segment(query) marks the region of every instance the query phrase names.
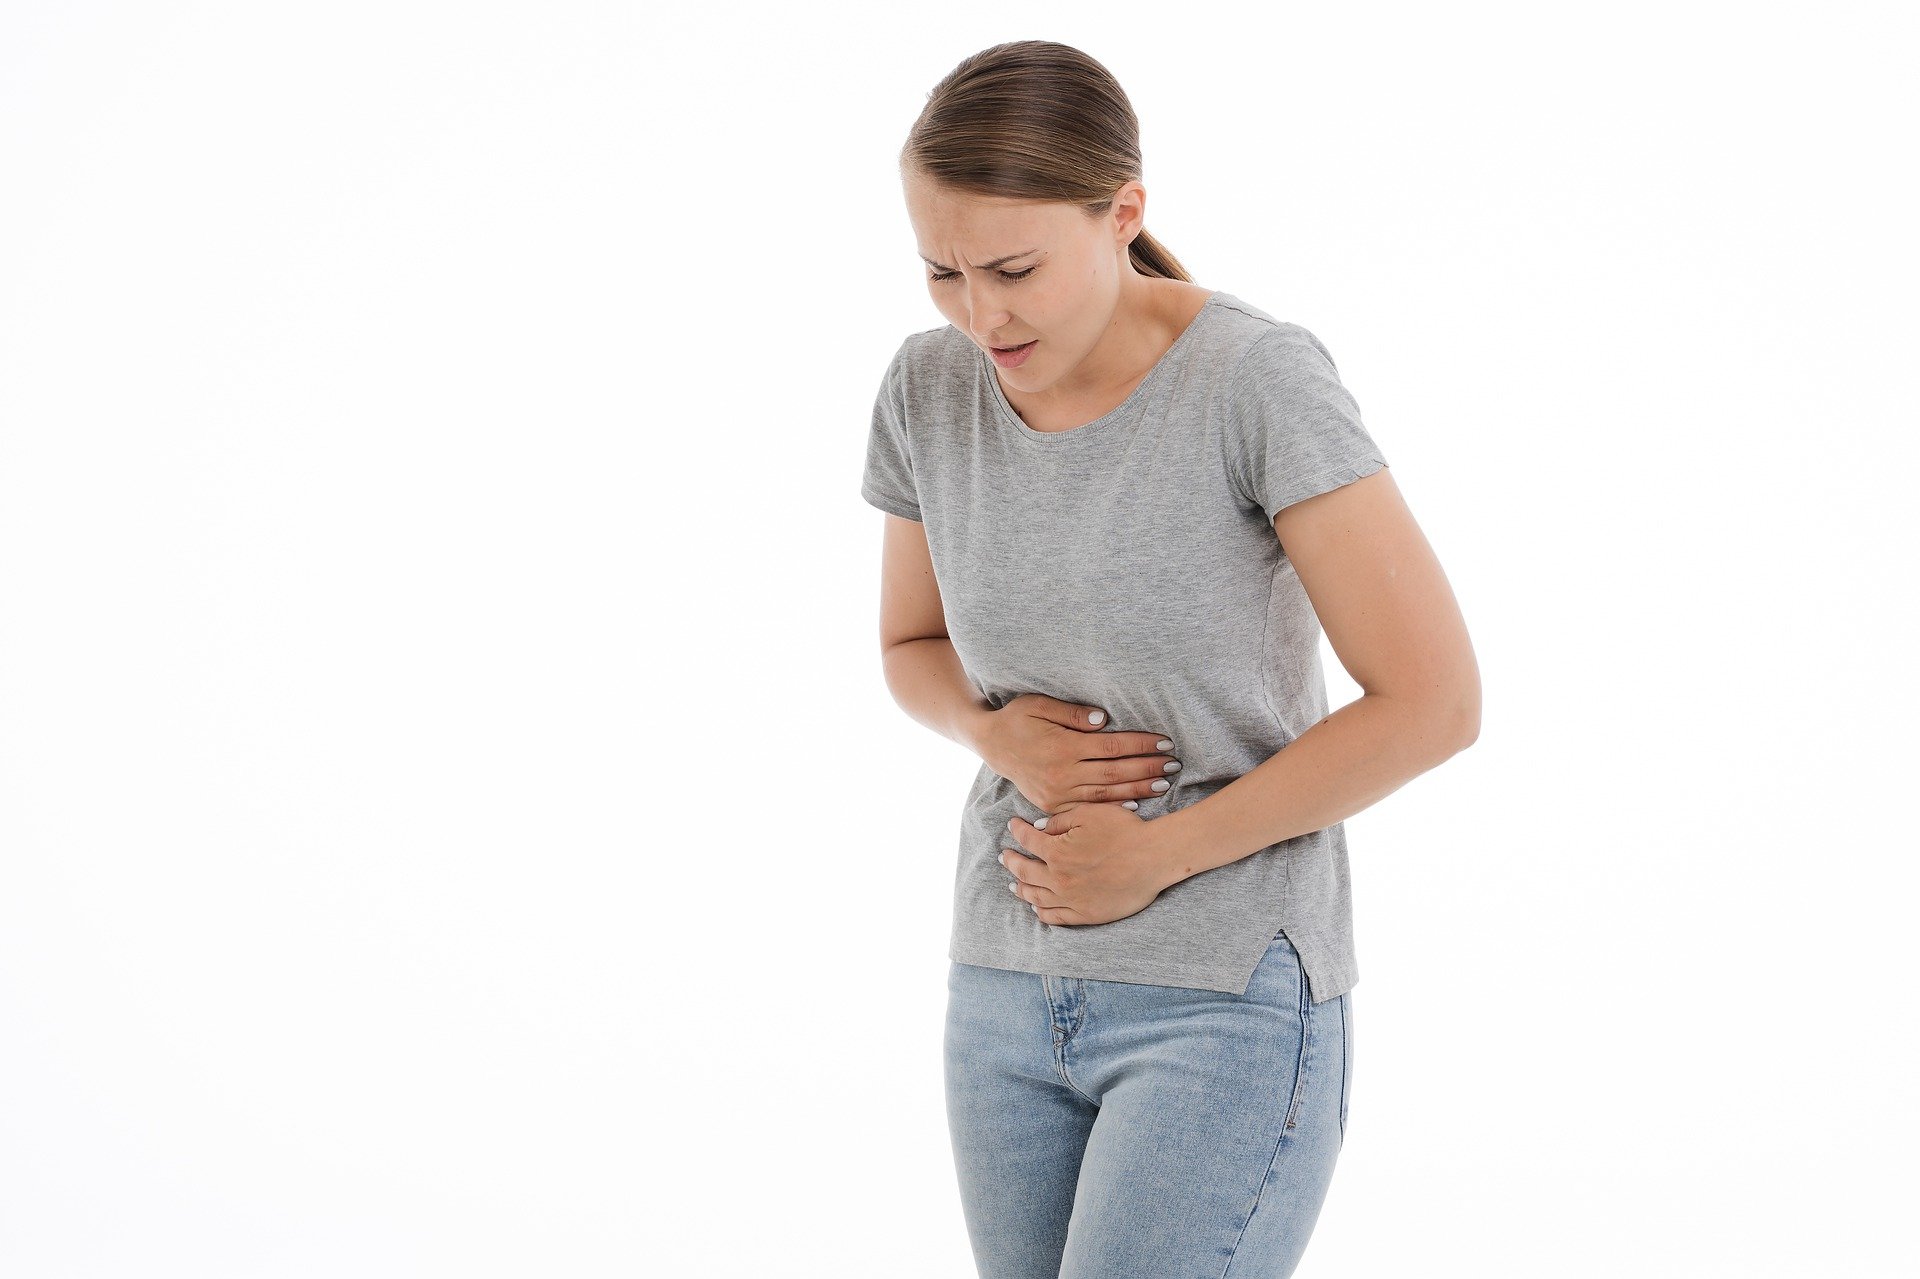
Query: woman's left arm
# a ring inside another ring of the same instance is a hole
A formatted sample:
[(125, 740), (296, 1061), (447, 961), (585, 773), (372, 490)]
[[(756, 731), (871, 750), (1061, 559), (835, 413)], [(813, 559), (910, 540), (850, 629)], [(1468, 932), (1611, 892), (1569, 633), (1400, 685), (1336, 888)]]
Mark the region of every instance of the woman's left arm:
[(1364, 694), (1330, 714), (1261, 764), (1206, 798), (1147, 823), (1168, 886), (1300, 835), (1325, 828), (1360, 812), (1474, 742), (1479, 730), (1480, 684), (1477, 664), (1459, 607), (1440, 564), (1386, 468), (1382, 470), (1278, 511), (1272, 522), (1335, 653)]

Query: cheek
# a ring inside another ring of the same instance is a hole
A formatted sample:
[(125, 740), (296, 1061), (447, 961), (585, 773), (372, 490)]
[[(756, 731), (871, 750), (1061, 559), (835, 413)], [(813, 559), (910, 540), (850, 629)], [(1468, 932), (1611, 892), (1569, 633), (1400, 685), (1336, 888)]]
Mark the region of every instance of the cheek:
[(971, 318), (964, 304), (955, 300), (950, 293), (936, 296), (936, 307), (949, 323), (964, 334), (971, 334), (972, 323)]

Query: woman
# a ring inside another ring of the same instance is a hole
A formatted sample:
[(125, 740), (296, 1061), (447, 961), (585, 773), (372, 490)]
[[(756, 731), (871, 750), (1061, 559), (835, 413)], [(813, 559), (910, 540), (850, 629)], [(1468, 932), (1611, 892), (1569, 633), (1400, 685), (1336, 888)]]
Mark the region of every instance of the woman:
[[(934, 304), (949, 323), (905, 338), (876, 400), (861, 492), (886, 518), (881, 631), (888, 684), (904, 710), (983, 760), (965, 806), (956, 876), (945, 1049), (947, 1103), (965, 1217), (979, 1273), (988, 1279), (1291, 1275), (1318, 1216), (1344, 1136), (1352, 1070), (1351, 989), (1357, 981), (1344, 821), (1475, 740), (1479, 710), (1477, 666), (1450, 588), (1319, 339), (1224, 291), (1202, 289), (1146, 231), (1136, 117), (1106, 69), (1069, 46), (1022, 40), (967, 58), (934, 89), (900, 156), (906, 201)], [(1321, 627), (1365, 695), (1329, 715), (1317, 648)]]

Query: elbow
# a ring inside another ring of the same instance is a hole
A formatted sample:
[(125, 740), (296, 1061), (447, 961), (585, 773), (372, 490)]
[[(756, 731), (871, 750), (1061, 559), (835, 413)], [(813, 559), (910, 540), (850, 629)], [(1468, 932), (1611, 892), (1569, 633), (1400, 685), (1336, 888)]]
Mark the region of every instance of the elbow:
[(1425, 768), (1435, 767), (1475, 743), (1479, 730), (1479, 709), (1477, 699), (1462, 700), (1434, 696), (1420, 699), (1400, 698), (1369, 690), (1368, 696), (1382, 698), (1401, 707), (1402, 718), (1395, 727), (1407, 740), (1418, 744), (1416, 750), (1426, 758)]
[(1481, 684), (1477, 664), (1469, 657), (1459, 674), (1451, 681), (1452, 693), (1450, 700), (1452, 709), (1448, 720), (1455, 754), (1471, 746), (1478, 740), (1481, 717)]
[(1464, 750), (1476, 743), (1480, 729), (1480, 703), (1477, 694), (1460, 705), (1451, 719), (1454, 754)]

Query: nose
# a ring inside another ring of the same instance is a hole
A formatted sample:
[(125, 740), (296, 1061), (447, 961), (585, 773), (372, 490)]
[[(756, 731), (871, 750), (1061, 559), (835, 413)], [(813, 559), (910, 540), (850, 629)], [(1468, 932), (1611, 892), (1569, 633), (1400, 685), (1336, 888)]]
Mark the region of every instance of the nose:
[(993, 333), (1003, 330), (1011, 316), (999, 302), (992, 285), (982, 282), (970, 283), (967, 290), (970, 324), (977, 340), (982, 344), (990, 342)]

